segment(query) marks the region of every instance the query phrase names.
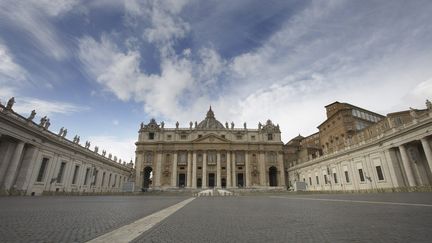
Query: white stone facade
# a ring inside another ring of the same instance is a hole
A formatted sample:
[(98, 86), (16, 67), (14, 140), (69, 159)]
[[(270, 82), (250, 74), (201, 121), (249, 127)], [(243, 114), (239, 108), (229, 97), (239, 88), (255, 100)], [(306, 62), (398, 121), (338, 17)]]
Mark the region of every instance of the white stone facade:
[[(233, 123), (224, 125), (215, 119), (213, 112), (210, 108), (205, 119), (199, 123), (190, 123), (188, 128), (180, 128), (178, 123), (176, 128), (165, 128), (163, 122), (159, 123), (152, 119), (147, 125), (141, 124), (136, 152), (136, 167), (135, 188), (140, 189), (161, 189), (159, 190), (186, 188), (192, 189), (213, 187), (218, 188), (285, 188), (285, 177), (283, 159), (283, 144), (281, 140), (279, 125), (275, 125), (269, 120), (264, 125), (259, 124), (258, 129), (252, 129), (243, 124), (242, 128), (235, 128)], [(150, 171), (153, 175), (150, 181)]]
[(358, 135), (368, 138), (355, 144), (351, 144), (343, 149), (288, 168), (289, 181), (292, 186), (296, 180), (306, 182), (308, 190), (369, 190), (389, 188), (424, 186), (432, 186), (432, 154), (431, 150), (432, 132), (432, 113), (429, 108), (427, 111), (418, 116), (414, 114), (410, 122), (398, 124), (388, 118), (364, 131), (365, 134)]
[(1, 105), (0, 106), (0, 194), (33, 195), (39, 195), (45, 192), (60, 192), (93, 193), (116, 192), (121, 191), (122, 186), (130, 177), (132, 170), (130, 165), (121, 164), (96, 152), (89, 149), (90, 145), (83, 147), (77, 142), (70, 141), (63, 136), (51, 132), (47, 128), (35, 123), (29, 118), (25, 118)]

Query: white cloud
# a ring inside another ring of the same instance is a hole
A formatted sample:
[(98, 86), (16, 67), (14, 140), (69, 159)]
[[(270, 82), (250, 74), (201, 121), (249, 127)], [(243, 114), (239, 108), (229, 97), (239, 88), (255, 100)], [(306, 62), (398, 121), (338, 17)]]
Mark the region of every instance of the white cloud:
[[(126, 8), (133, 21), (127, 23), (133, 25), (144, 16), (149, 19), (144, 33), (145, 41), (156, 45), (161, 55), (160, 74), (148, 74), (139, 69), (143, 58), (136, 49), (122, 50), (105, 34), (99, 42), (88, 36), (80, 40), (80, 58), (87, 67), (87, 71), (101, 84), (122, 100), (133, 100), (143, 103), (147, 114), (169, 120), (167, 125), (179, 120), (183, 126), (188, 126), (188, 120), (202, 119), (209, 104), (213, 105), (217, 117), (223, 122), (233, 120), (237, 125), (247, 121), (249, 127), (256, 127), (256, 123), (265, 121), (268, 117), (281, 125), (285, 142), (300, 132), (304, 135), (315, 132), (317, 127), (325, 118), (324, 106), (336, 100), (347, 102), (383, 113), (400, 109), (409, 102), (417, 104), (421, 97), (430, 95), (429, 81), (432, 74), (430, 63), (432, 56), (430, 42), (432, 30), (430, 26), (422, 24), (429, 15), (427, 7), (419, 9), (418, 5), (402, 6), (395, 3), (377, 3), (377, 10), (370, 11), (354, 2), (335, 1), (325, 2), (313, 2), (291, 18), (259, 47), (226, 61), (213, 48), (187, 48), (179, 55), (174, 52), (173, 43), (189, 35), (190, 25), (181, 18), (182, 9), (187, 2), (171, 2), (149, 1), (151, 8), (136, 1), (129, 1)], [(393, 15), (404, 7), (404, 13), (399, 16)]]
[(87, 107), (79, 106), (71, 103), (55, 101), (42, 100), (40, 99), (25, 97), (15, 97), (16, 103), (13, 108), (15, 112), (22, 114), (26, 114), (35, 109), (39, 116), (45, 116), (45, 115), (49, 116), (56, 113), (59, 114), (65, 114), (67, 115), (73, 113), (84, 111), (90, 109)]
[(25, 80), (26, 80), (27, 76), (27, 72), (19, 65), (15, 62), (13, 57), (12, 55), (6, 46), (0, 41), (0, 84), (5, 85), (6, 85), (6, 81), (8, 83), (20, 83)]
[(23, 29), (28, 34), (28, 38), (35, 42), (40, 49), (46, 54), (58, 60), (62, 60), (68, 56), (68, 49), (57, 34), (56, 30), (51, 20), (64, 14), (74, 9), (74, 7), (80, 2), (75, 0), (64, 0), (58, 1), (40, 0), (22, 1), (4, 0), (0, 5), (0, 14), (4, 25), (11, 25), (18, 29)]

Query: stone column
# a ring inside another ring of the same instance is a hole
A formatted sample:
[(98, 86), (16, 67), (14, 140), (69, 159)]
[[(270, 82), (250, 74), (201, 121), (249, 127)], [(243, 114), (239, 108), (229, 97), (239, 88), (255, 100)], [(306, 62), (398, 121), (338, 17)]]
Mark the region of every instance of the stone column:
[(192, 171), (192, 188), (197, 188), (197, 155), (196, 151), (194, 151), (193, 156), (193, 161), (192, 166), (193, 164)]
[(13, 185), (17, 172), (20, 160), (21, 159), (24, 148), (25, 143), (23, 141), (19, 141), (16, 146), (13, 154), (11, 160), (8, 170), (5, 176), (4, 185), (5, 190), (10, 190)]
[(216, 186), (217, 188), (221, 188), (221, 163), (220, 158), (221, 160), (220, 151), (217, 151), (217, 169), (216, 167), (217, 171), (216, 182)]
[(249, 152), (247, 151), (245, 151), (245, 172), (246, 176), (245, 177), (246, 181), (245, 185), (247, 189), (248, 188), (251, 186), (251, 176), (250, 169)]
[(429, 143), (426, 137), (422, 138), (421, 137), (421, 141), (425, 154), (429, 167), (432, 173), (432, 151)]
[(410, 186), (411, 187), (416, 185), (414, 177), (412, 168), (410, 164), (409, 159), (407, 154), (406, 149), (404, 145), (400, 145), (399, 148), (401, 155), (403, 166), (405, 170), (408, 181), (408, 186)]
[(202, 188), (207, 188), (207, 154), (205, 150), (203, 153), (203, 157), (202, 174)]
[(265, 187), (266, 185), (267, 187), (266, 178), (266, 174), (265, 157), (265, 153), (263, 152), (259, 152), (259, 160), (258, 160), (260, 171), (260, 185)]
[(190, 151), (188, 151), (187, 158), (187, 186), (188, 188), (192, 187), (192, 183), (191, 185), (192, 179), (192, 152)]
[(227, 151), (226, 154), (227, 174), (226, 172), (227, 180), (227, 188), (231, 188), (232, 187), (231, 182), (232, 175), (231, 168), (231, 156), (230, 151)]
[(281, 186), (285, 187), (286, 184), (285, 179), (285, 172), (283, 160), (283, 154), (281, 152), (277, 152), (277, 156), (278, 166), (279, 167), (278, 169), (280, 172), (280, 179), (279, 186)]
[(172, 164), (172, 169), (171, 182), (171, 186), (173, 187), (177, 187), (177, 153), (178, 155), (177, 151), (174, 151), (174, 156)]
[(162, 153), (157, 153), (156, 169), (155, 178), (155, 187), (160, 187), (161, 185), (161, 178), (162, 162)]
[(232, 180), (233, 178), (232, 183), (233, 187), (236, 188), (238, 187), (237, 179), (236, 168), (235, 156), (235, 152), (230, 152), (231, 156), (232, 172)]
[(13, 157), (14, 148), (13, 143), (12, 143), (8, 141), (3, 141), (3, 142), (0, 147), (0, 184), (1, 186), (4, 179), (6, 176), (7, 169), (11, 160), (12, 155)]

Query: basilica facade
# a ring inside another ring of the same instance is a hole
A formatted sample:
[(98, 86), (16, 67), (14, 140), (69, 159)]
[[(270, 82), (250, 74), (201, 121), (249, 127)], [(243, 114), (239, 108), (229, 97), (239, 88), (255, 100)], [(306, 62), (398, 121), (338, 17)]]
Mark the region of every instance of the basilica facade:
[(247, 127), (246, 123), (240, 128), (235, 128), (234, 123), (224, 125), (216, 119), (214, 113), (210, 107), (204, 120), (200, 122), (190, 122), (189, 127), (180, 127), (178, 121), (175, 128), (165, 128), (164, 122), (157, 123), (153, 118), (148, 124), (141, 124), (138, 141), (136, 143), (135, 190), (159, 189), (164, 190), (184, 188), (194, 189), (205, 188), (285, 188), (285, 172), (283, 160), (283, 144), (279, 127), (269, 120), (264, 124), (259, 123), (257, 128), (253, 129)]

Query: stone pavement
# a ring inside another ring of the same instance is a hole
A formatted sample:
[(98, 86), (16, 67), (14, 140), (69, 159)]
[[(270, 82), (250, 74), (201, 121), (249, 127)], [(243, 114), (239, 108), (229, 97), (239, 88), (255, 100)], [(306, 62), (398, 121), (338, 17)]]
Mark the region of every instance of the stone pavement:
[(0, 242), (83, 242), (91, 239), (150, 214), (170, 206), (183, 200), (188, 197), (140, 196), (74, 196), (64, 197), (57, 196), (53, 197), (0, 197)]
[[(342, 194), (320, 195), (292, 195), (284, 197), (202, 197), (198, 198), (155, 227), (144, 233), (136, 242), (429, 242), (432, 238), (432, 193), (395, 193), (393, 194)], [(385, 201), (390, 202), (427, 204), (431, 206), (378, 204), (340, 201), (329, 201), (301, 200), (296, 198), (352, 200)]]
[[(135, 239), (135, 242), (429, 242), (432, 237), (432, 193), (388, 193), (384, 194), (314, 194), (298, 195), (294, 194), (255, 196), (208, 197), (198, 197)], [(163, 196), (84, 196), (80, 197), (18, 197), (0, 198), (0, 242), (82, 242), (106, 233), (182, 201), (189, 197)]]

